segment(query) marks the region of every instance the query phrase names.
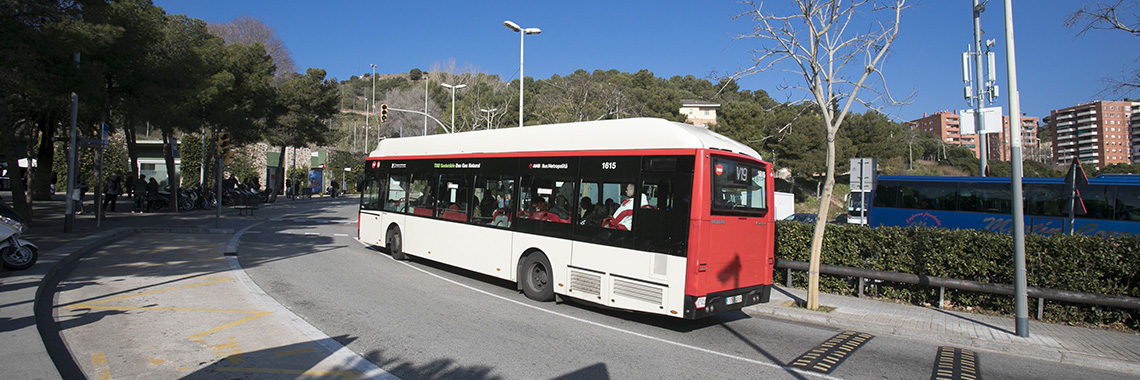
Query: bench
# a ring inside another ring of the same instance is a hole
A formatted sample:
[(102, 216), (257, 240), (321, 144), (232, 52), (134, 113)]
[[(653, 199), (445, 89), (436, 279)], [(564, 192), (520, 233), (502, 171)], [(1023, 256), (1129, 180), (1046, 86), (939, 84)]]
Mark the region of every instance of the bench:
[(258, 209), (258, 206), (254, 205), (240, 205), (238, 206), (233, 206), (233, 208), (238, 210), (239, 216), (244, 215), (248, 213), (249, 216), (253, 216), (253, 211)]

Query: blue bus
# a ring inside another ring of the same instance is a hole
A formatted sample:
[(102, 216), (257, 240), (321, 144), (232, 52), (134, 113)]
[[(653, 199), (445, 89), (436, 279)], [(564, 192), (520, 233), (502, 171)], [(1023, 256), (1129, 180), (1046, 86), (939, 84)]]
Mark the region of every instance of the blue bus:
[[(922, 225), (934, 227), (979, 229), (1002, 233), (1011, 233), (1013, 229), (1011, 179), (1007, 177), (939, 177), (917, 176), (879, 176), (877, 185), (873, 193), (869, 225), (873, 227)], [(1102, 175), (1076, 187), (1086, 212), (1076, 216), (1073, 222), (1075, 233), (1100, 236), (1128, 236), (1140, 234), (1140, 175)], [(1070, 228), (1068, 215), (1071, 193), (1063, 178), (1041, 178), (1025, 177), (1022, 182), (1026, 232), (1047, 235), (1068, 232)]]

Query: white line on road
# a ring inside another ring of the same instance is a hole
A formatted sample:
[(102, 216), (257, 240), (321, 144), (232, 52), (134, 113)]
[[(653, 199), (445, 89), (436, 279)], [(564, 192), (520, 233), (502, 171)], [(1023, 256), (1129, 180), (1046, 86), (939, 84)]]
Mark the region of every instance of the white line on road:
[(334, 236), (341, 237), (345, 237), (349, 236), (348, 234), (334, 233)]
[[(802, 370), (795, 368), (724, 353), (686, 344), (614, 327), (568, 315), (545, 309), (493, 294), (434, 274), (403, 261), (398, 261), (399, 263), (428, 275), (464, 288), (498, 299), (521, 306), (586, 324), (659, 342), (727, 358), (801, 374), (820, 378), (837, 380), (841, 378), (826, 375)], [(369, 244), (356, 239), (361, 244), (367, 248)]]

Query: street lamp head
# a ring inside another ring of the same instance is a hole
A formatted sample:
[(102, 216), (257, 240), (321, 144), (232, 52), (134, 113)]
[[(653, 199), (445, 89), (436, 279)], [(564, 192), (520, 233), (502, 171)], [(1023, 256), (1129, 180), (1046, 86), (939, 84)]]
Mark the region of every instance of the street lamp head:
[(538, 28), (527, 28), (523, 30), (524, 33), (529, 35), (530, 34), (540, 34), (541, 32), (542, 31)]
[(519, 32), (523, 29), (517, 24), (513, 22), (508, 20), (503, 22), (503, 25), (515, 32)]
[(467, 85), (465, 84), (460, 84), (455, 86), (456, 89), (459, 89), (467, 87)]

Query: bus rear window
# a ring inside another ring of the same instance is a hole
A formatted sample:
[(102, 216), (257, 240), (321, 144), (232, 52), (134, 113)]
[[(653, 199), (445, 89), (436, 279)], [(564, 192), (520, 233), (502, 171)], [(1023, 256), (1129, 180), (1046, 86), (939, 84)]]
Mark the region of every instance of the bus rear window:
[(767, 211), (766, 171), (761, 165), (714, 157), (711, 161), (712, 214), (759, 214)]

